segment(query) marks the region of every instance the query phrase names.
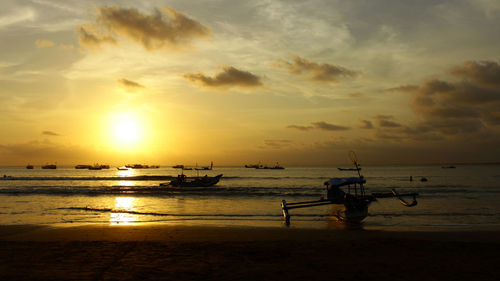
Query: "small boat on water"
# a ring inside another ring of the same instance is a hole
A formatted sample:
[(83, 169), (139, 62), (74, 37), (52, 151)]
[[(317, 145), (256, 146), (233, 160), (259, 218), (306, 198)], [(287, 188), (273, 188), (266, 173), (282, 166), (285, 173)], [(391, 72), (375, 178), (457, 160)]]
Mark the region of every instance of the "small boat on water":
[(163, 187), (207, 187), (212, 186), (218, 183), (223, 175), (221, 174), (218, 175), (213, 177), (210, 177), (206, 175), (201, 177), (188, 177), (183, 174), (181, 174), (175, 179), (167, 183), (161, 183), (160, 186)]
[(360, 171), (361, 169), (361, 167), (357, 168), (339, 168), (341, 167), (337, 168), (339, 171)]
[(43, 165), (42, 168), (43, 169), (57, 169), (57, 165), (55, 164), (45, 164), (47, 165)]
[(78, 165), (77, 166), (76, 164), (75, 169), (88, 169), (93, 166), (90, 165), (80, 164)]
[(195, 170), (212, 170), (213, 168), (213, 163), (212, 161), (210, 166), (195, 167)]
[(124, 170), (128, 170), (130, 169), (124, 166), (120, 166), (122, 167), (117, 167), (117, 170), (126, 171)]
[[(367, 194), (364, 185), (366, 181), (360, 173), (360, 169), (354, 152), (350, 152), (351, 159), (356, 168), (352, 169), (358, 173), (358, 177), (338, 178), (332, 178), (324, 183), (326, 187), (326, 199), (322, 198), (318, 200), (311, 201), (295, 202), (290, 203), (283, 199), (281, 205), (284, 218), (287, 225), (291, 224), (289, 210), (293, 209), (319, 206), (326, 205), (333, 205), (335, 211), (333, 215), (338, 221), (349, 223), (360, 223), (368, 214), (368, 208), (370, 204), (378, 198), (382, 198), (397, 197), (402, 205), (408, 207), (417, 206), (416, 197), (419, 193), (412, 193), (400, 194), (393, 188), (390, 193), (377, 193)], [(413, 201), (409, 203), (402, 198), (404, 196), (413, 196)]]
[(96, 164), (87, 168), (89, 169), (87, 170), (102, 170), (102, 166), (98, 164)]
[(26, 166), (26, 169), (34, 169), (34, 166), (29, 164)]
[(256, 169), (263, 168), (263, 164), (262, 166), (259, 162), (258, 164), (249, 164), (245, 165), (245, 168), (254, 168)]
[(277, 165), (271, 166), (263, 165), (259, 163), (260, 164), (257, 164), (245, 165), (245, 168), (265, 169), (280, 169), (278, 170), (286, 169), (283, 166), (279, 165), (278, 161), (276, 164)]

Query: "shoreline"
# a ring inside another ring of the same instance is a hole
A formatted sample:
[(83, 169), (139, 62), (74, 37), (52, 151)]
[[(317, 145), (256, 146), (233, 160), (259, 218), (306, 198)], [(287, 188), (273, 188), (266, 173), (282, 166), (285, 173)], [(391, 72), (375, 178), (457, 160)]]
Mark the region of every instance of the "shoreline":
[(373, 230), (345, 230), (263, 227), (229, 227), (164, 225), (116, 226), (105, 225), (55, 226), (19, 225), (15, 226), (0, 226), (0, 280), (185, 280), (401, 280), (402, 276), (407, 280), (498, 280), (500, 257), (500, 231), (396, 232)]

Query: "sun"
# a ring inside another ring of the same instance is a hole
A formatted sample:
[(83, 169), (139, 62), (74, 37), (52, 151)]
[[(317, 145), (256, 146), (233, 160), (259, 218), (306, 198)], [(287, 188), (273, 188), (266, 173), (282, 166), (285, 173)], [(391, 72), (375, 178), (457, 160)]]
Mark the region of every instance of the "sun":
[(128, 147), (133, 146), (138, 144), (142, 141), (143, 135), (143, 130), (142, 125), (140, 119), (136, 115), (128, 113), (122, 113), (114, 116), (112, 124), (112, 132), (114, 143), (120, 146), (124, 146)]

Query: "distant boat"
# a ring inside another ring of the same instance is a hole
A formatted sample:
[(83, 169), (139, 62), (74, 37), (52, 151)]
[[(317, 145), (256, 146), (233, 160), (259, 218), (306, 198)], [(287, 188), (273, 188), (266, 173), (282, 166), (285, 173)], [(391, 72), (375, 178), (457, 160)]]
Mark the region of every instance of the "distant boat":
[(47, 164), (43, 166), (42, 165), (42, 169), (57, 169), (57, 165), (53, 164)]
[(441, 168), (446, 169), (455, 169), (456, 167), (452, 165), (448, 166), (444, 166)]
[(172, 167), (172, 168), (179, 169), (183, 169), (184, 167), (184, 165), (175, 165), (173, 166)]
[(155, 165), (151, 165), (151, 166), (144, 164), (129, 164), (125, 165), (126, 168), (133, 169), (147, 169), (154, 168), (158, 168), (161, 166)]
[(102, 166), (98, 164), (96, 164), (87, 168), (89, 169), (87, 170), (102, 170)]
[(355, 168), (340, 168), (339, 166), (338, 170), (341, 171), (360, 171), (361, 169), (361, 167)]
[(255, 164), (245, 165), (245, 168), (253, 168), (257, 169), (262, 168), (264, 167), (259, 163), (260, 164)]
[(266, 166), (262, 169), (277, 169), (279, 170), (286, 169), (282, 166), (278, 164), (280, 163), (276, 163), (276, 164), (277, 165), (273, 166), (270, 167)]
[(128, 170), (130, 169), (124, 166), (120, 166), (122, 167), (117, 167), (117, 170)]
[(212, 161), (210, 166), (208, 166), (196, 167), (195, 170), (212, 170), (213, 168), (213, 163)]
[(224, 175), (220, 174), (214, 177), (205, 176), (201, 177), (186, 177), (185, 175), (181, 174), (175, 179), (167, 183), (161, 183), (160, 186), (163, 187), (207, 187), (212, 186), (218, 183), (220, 179), (220, 178)]
[(274, 166), (266, 166), (258, 165), (260, 166), (254, 168), (258, 169), (281, 169), (279, 170), (284, 169), (284, 167), (279, 165), (279, 163), (275, 163), (277, 164)]
[(34, 169), (34, 166), (29, 164), (26, 166), (26, 169)]
[(88, 169), (92, 166), (91, 165), (79, 164), (80, 165), (76, 165), (75, 168), (76, 169)]

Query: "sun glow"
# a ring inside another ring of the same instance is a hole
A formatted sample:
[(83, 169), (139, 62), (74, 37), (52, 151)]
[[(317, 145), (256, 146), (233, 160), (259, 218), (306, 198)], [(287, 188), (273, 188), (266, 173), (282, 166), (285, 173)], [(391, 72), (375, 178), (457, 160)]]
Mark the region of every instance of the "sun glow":
[(144, 134), (142, 124), (140, 118), (134, 114), (126, 113), (121, 113), (123, 114), (118, 114), (113, 117), (112, 125), (112, 135), (114, 144), (115, 144), (121, 147), (125, 147), (129, 148), (135, 146), (139, 144), (143, 141)]

